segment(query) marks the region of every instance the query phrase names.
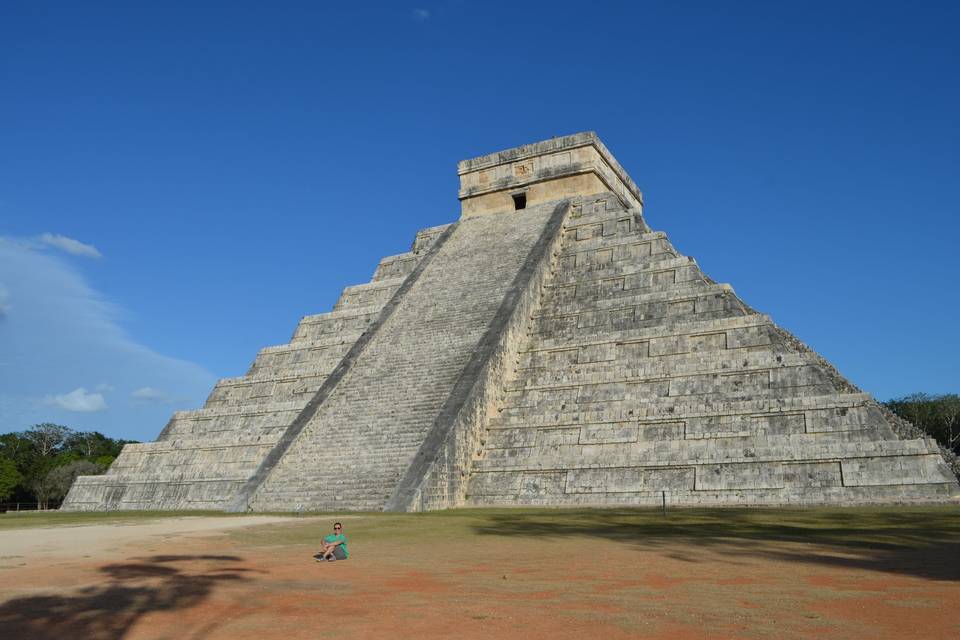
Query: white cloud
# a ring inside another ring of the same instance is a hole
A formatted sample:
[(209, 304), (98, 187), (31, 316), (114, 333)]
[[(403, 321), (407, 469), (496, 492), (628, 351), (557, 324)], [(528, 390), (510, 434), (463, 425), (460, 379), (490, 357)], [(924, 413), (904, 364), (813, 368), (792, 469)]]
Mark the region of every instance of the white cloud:
[(108, 408), (104, 399), (100, 393), (89, 393), (83, 388), (78, 388), (64, 395), (48, 396), (45, 400), (46, 404), (52, 405), (68, 411), (85, 413), (103, 411)]
[(131, 392), (130, 396), (134, 401), (145, 402), (168, 403), (172, 401), (172, 399), (169, 395), (162, 391), (152, 387), (146, 386), (137, 389)]
[(47, 233), (43, 233), (38, 239), (43, 243), (58, 248), (73, 255), (95, 258), (101, 258), (102, 254), (93, 246), (63, 235)]
[(412, 11), (413, 19), (419, 22), (423, 22), (427, 20), (432, 16), (430, 10), (421, 8), (414, 8)]
[[(36, 423), (57, 422), (79, 430), (97, 430), (113, 437), (152, 441), (167, 422), (172, 408), (185, 409), (201, 406), (217, 378), (195, 363), (160, 354), (130, 336), (122, 325), (130, 314), (91, 286), (73, 263), (57, 253), (46, 251), (35, 236), (32, 241), (0, 236), (0, 277), (14, 307), (0, 327), (0, 424), (18, 431)], [(132, 391), (145, 387), (161, 390), (171, 398), (170, 402), (114, 402), (112, 393), (129, 400)], [(73, 390), (85, 385), (83, 393), (52, 395), (50, 389)], [(98, 406), (96, 394), (109, 411), (91, 411)], [(89, 412), (76, 412), (77, 407), (86, 407)]]

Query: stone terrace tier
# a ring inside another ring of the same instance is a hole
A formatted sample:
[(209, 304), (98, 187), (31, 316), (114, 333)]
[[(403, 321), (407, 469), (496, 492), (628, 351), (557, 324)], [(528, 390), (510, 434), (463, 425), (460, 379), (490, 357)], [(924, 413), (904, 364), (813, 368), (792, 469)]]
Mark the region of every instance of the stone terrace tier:
[(484, 443), (475, 456), (464, 502), (470, 505), (659, 505), (664, 498), (672, 505), (813, 504), (861, 504), (902, 502), (938, 502), (958, 497), (957, 485), (933, 440), (899, 438), (875, 401), (841, 378), (825, 361), (740, 300), (728, 285), (716, 284), (671, 245), (665, 234), (647, 229), (639, 212), (624, 208), (613, 195), (584, 201), (564, 228), (563, 242), (509, 379), (503, 382), (503, 401), (486, 424)]

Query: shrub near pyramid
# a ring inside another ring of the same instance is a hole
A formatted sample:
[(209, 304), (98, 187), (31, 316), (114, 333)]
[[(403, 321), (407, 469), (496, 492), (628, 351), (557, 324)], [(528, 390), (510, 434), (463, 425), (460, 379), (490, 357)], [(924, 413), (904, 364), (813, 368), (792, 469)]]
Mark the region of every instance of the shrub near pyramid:
[(729, 285), (715, 283), (643, 220), (641, 192), (594, 133), (580, 133), (460, 162), (462, 215), (456, 223), (419, 232), (409, 253), (382, 259), (370, 283), (348, 287), (331, 312), (303, 318), (289, 344), (262, 349), (245, 377), (220, 380), (201, 410), (176, 413), (154, 443), (127, 445), (105, 476), (79, 478), (67, 498), (64, 509), (222, 509), (232, 511), (365, 510), (419, 510), (481, 505), (651, 505), (741, 505), (923, 503), (960, 501), (960, 488), (936, 445), (888, 413), (810, 349), (739, 299)]

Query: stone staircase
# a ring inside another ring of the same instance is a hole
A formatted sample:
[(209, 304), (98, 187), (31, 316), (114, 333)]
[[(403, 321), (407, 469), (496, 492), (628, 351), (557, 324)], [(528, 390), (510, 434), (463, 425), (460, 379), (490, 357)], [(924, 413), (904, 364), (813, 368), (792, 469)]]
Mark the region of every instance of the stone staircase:
[(465, 500), (468, 505), (599, 505), (672, 503), (682, 505), (937, 502), (957, 496), (957, 485), (933, 440), (901, 438), (876, 402), (841, 377), (830, 365), (764, 316), (745, 305), (728, 285), (717, 284), (703, 274), (693, 260), (678, 253), (663, 233), (649, 230), (638, 210), (626, 209), (610, 194), (585, 201), (572, 213), (564, 231), (562, 247), (530, 322), (529, 337), (520, 349), (497, 411), (486, 421), (483, 447), (474, 457)]
[(517, 274), (542, 234), (557, 205), (551, 204), (519, 212), (461, 220), (387, 320), (378, 329), (354, 365), (250, 497), (246, 507), (255, 511), (303, 509), (310, 510), (380, 510), (389, 501), (467, 370)]

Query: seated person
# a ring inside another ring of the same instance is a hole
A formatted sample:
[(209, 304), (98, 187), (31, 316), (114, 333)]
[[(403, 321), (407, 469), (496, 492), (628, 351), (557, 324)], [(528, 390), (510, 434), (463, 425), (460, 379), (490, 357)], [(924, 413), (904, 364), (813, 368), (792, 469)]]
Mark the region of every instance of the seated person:
[(347, 540), (345, 536), (342, 532), (342, 525), (339, 521), (334, 524), (334, 533), (325, 537), (322, 542), (323, 549), (314, 556), (318, 562), (326, 561), (345, 560), (349, 557), (347, 546)]

